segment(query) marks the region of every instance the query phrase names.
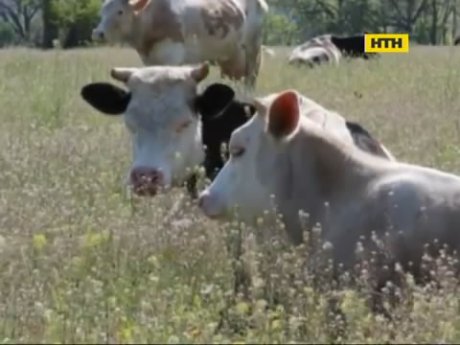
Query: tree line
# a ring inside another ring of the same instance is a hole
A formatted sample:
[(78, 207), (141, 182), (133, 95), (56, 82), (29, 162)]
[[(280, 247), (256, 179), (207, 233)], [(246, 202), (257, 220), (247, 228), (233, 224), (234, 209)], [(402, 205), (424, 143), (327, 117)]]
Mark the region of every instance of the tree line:
[[(315, 35), (327, 33), (344, 34), (352, 34), (362, 32), (408, 32), (411, 36), (411, 40), (421, 44), (451, 44), (457, 35), (458, 9), (460, 5), (460, 0), (267, 0), (271, 10), (265, 20), (264, 43), (271, 45), (290, 45), (300, 43)], [(91, 32), (99, 19), (99, 11), (103, 0), (0, 0), (0, 46), (21, 45), (48, 48), (59, 46), (65, 48), (91, 45)]]

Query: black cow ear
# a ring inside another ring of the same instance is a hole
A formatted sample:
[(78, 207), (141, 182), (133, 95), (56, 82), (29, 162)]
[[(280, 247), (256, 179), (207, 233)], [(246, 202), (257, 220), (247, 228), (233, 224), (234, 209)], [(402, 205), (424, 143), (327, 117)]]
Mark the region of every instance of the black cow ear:
[(81, 90), (81, 97), (88, 103), (96, 109), (103, 113), (111, 115), (118, 115), (123, 114), (126, 110), (131, 98), (131, 94), (123, 89), (119, 87), (109, 83), (97, 82), (99, 83), (92, 83), (84, 86)]
[(206, 88), (206, 90), (199, 96), (197, 98), (195, 103), (196, 109), (201, 115), (203, 119), (211, 118), (219, 113), (233, 101), (235, 96), (235, 91), (230, 87), (224, 84), (218, 83), (214, 83)]

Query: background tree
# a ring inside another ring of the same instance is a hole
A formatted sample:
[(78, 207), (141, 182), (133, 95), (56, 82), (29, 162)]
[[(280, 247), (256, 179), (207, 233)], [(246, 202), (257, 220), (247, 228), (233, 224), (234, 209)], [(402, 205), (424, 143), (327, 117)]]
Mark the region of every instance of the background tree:
[(32, 21), (41, 8), (40, 0), (0, 0), (0, 16), (9, 26), (14, 31), (17, 41), (24, 43), (29, 43), (31, 38), (31, 27)]
[(53, 48), (53, 40), (57, 38), (58, 34), (58, 27), (56, 23), (56, 20), (54, 15), (53, 10), (52, 0), (42, 0), (42, 13), (43, 29), (42, 48)]
[(3, 47), (11, 45), (15, 43), (15, 34), (13, 30), (10, 25), (6, 24), (5, 22), (1, 22), (0, 25), (0, 47)]
[(55, 20), (55, 22), (59, 28), (59, 38), (63, 48), (69, 48), (84, 45), (91, 41), (91, 34), (93, 27), (97, 24), (99, 8), (100, 8), (101, 4), (100, 0), (52, 0), (52, 10)]

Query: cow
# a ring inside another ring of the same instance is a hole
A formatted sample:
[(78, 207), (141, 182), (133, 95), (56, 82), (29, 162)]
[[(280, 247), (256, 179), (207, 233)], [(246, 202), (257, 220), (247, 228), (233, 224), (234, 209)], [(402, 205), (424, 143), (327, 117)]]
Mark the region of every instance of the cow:
[[(351, 273), (354, 266), (359, 260), (374, 252), (383, 255), (377, 257), (375, 275), (376, 287), (382, 287), (388, 279), (393, 280), (396, 262), (407, 272), (411, 272), (419, 283), (427, 276), (422, 275), (422, 257), (425, 253), (435, 257), (440, 249), (447, 248), (447, 254), (460, 254), (460, 176), (430, 168), (385, 159), (357, 149), (350, 140), (342, 140), (340, 134), (323, 128), (301, 114), (307, 110), (302, 103), (302, 96), (295, 90), (290, 89), (254, 101), (257, 111), (255, 116), (232, 134), (229, 145), (230, 158), (210, 185), (199, 197), (199, 206), (208, 217), (221, 218), (229, 215), (232, 207), (238, 206), (248, 221), (274, 206), (281, 215), (289, 239), (295, 245), (302, 243), (305, 225), (309, 231), (318, 223), (321, 227), (320, 237), (328, 250), (335, 268), (341, 267)], [(298, 217), (303, 212), (309, 217)]]
[[(192, 179), (190, 172), (191, 167), (204, 165), (207, 176), (211, 179), (224, 163), (226, 157), (219, 156), (218, 152), (222, 144), (227, 144), (233, 130), (245, 123), (255, 113), (255, 108), (251, 104), (235, 100), (235, 92), (229, 87), (222, 84), (212, 84), (201, 95), (198, 91), (199, 83), (205, 79), (209, 72), (209, 65), (205, 63), (200, 65), (174, 66), (152, 66), (136, 68), (112, 68), (111, 75), (114, 79), (126, 85), (127, 89), (108, 83), (90, 83), (81, 88), (81, 95), (84, 100), (96, 109), (105, 114), (116, 115), (124, 114), (124, 120), (127, 128), (131, 134), (133, 149), (133, 163), (128, 174), (128, 183), (136, 194), (150, 196), (155, 195), (159, 189), (181, 185)], [(346, 137), (355, 138), (358, 146), (375, 154), (387, 157), (382, 145), (376, 140), (353, 127), (353, 123), (348, 124), (340, 115), (318, 107), (307, 115), (314, 121), (328, 126), (335, 126)]]
[(232, 132), (250, 119), (254, 114), (256, 110), (252, 104), (239, 100), (235, 98), (235, 91), (230, 87), (226, 85), (218, 83), (214, 83), (207, 87), (203, 93), (196, 99), (196, 111), (200, 114), (202, 131), (201, 133), (202, 143), (205, 149), (205, 156), (203, 164), (205, 171), (205, 175), (208, 179), (212, 180), (224, 164), (228, 156), (228, 151), (227, 146)]
[(144, 65), (174, 65), (193, 64), (209, 61), (220, 66), (221, 76), (236, 80), (244, 79), (247, 86), (251, 87), (255, 85), (261, 62), (262, 30), (263, 19), (268, 10), (265, 0), (152, 0), (138, 0), (132, 4), (127, 0), (105, 0), (101, 9), (101, 21), (93, 31), (92, 38), (96, 41), (104, 40), (110, 43), (126, 43), (137, 51)]
[(312, 38), (300, 46), (305, 49), (309, 47), (323, 46), (326, 44), (333, 44), (340, 52), (342, 57), (357, 58), (362, 58), (366, 60), (380, 56), (376, 53), (365, 53), (365, 34), (360, 34), (348, 36), (340, 36), (329, 34), (325, 34)]
[(315, 41), (313, 45), (310, 41), (310, 43), (299, 46), (293, 49), (289, 57), (288, 62), (291, 65), (306, 65), (310, 67), (327, 63), (330, 64), (338, 65), (341, 57), (340, 51), (329, 41)]

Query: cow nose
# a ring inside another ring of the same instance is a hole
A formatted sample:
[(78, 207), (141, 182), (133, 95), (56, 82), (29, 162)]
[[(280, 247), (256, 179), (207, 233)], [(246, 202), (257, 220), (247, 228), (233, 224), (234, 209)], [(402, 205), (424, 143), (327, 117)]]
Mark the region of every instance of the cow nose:
[(93, 40), (97, 40), (101, 41), (104, 40), (104, 33), (101, 31), (97, 30), (93, 30), (92, 36)]
[(138, 195), (145, 196), (153, 196), (157, 193), (158, 187), (163, 186), (164, 177), (162, 172), (157, 169), (149, 167), (136, 167), (131, 171), (130, 178), (134, 193)]
[(218, 201), (215, 195), (216, 194), (211, 194), (209, 191), (205, 190), (200, 195), (198, 200), (198, 204), (199, 208), (203, 211), (206, 216), (210, 218), (214, 218), (218, 216), (220, 214), (218, 205)]

